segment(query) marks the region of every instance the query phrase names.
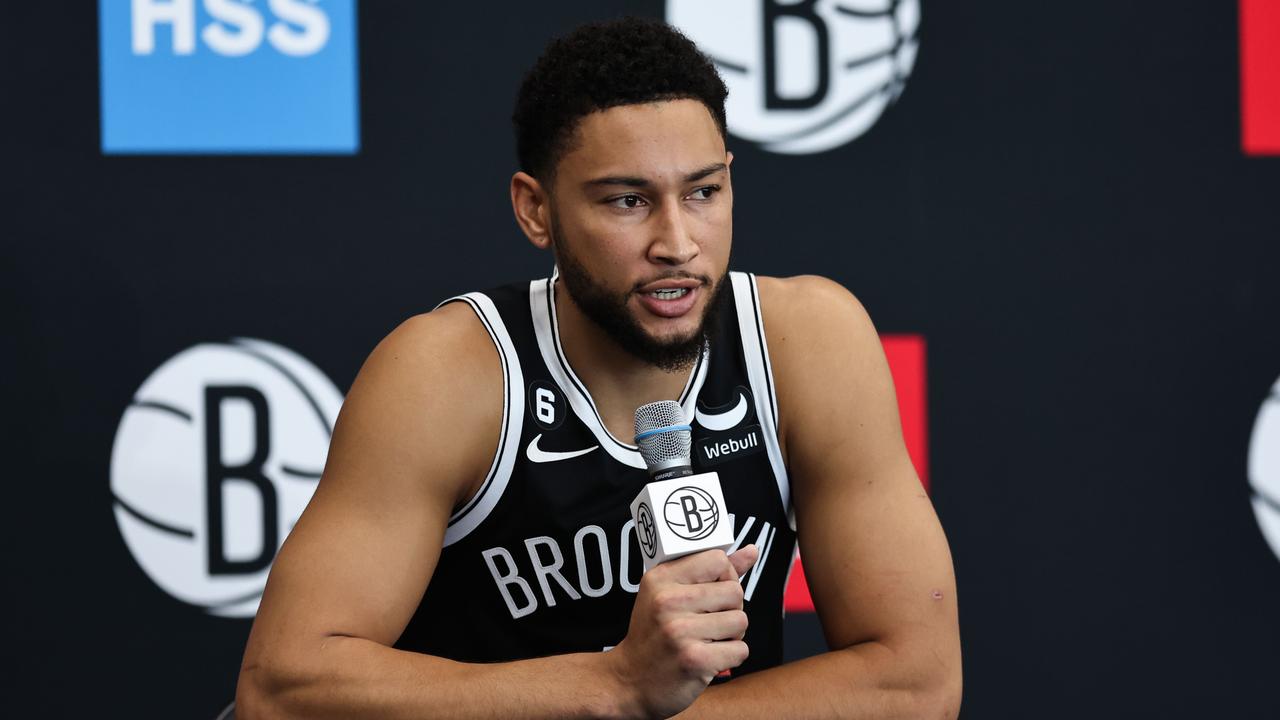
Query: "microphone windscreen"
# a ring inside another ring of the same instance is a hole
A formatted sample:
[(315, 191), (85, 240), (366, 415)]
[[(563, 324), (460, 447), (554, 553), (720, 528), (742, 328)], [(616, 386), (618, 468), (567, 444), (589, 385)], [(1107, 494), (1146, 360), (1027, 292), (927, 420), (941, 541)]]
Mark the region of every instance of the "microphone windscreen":
[[(664, 400), (641, 405), (635, 412), (635, 426), (636, 442), (647, 467), (651, 470), (662, 469), (676, 465), (689, 465), (691, 456), (691, 433), (680, 404), (674, 401)], [(663, 432), (653, 432), (668, 428), (678, 428)]]

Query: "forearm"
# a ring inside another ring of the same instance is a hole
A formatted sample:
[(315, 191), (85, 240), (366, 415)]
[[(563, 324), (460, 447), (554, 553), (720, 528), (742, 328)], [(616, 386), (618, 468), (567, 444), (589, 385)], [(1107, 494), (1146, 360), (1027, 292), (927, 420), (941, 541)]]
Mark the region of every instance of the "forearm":
[(677, 716), (681, 720), (773, 718), (849, 718), (861, 720), (886, 720), (900, 718), (914, 720), (955, 720), (959, 710), (961, 681), (958, 657), (948, 664), (936, 655), (915, 662), (880, 642), (868, 642), (743, 676), (725, 684), (712, 686), (686, 711)]
[(625, 717), (629, 699), (617, 682), (602, 653), (579, 653), (505, 663), (472, 664), (393, 649), (364, 639), (349, 637), (330, 637), (305, 657), (289, 663), (247, 663), (241, 672), (237, 698), (237, 717), (253, 720), (260, 718), (527, 718)]

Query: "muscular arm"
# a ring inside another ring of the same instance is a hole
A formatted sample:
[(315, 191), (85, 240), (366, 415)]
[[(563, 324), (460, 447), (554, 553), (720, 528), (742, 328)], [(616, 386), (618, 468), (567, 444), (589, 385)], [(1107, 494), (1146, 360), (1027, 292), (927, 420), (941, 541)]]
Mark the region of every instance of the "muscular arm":
[(758, 557), (753, 545), (727, 557), (718, 549), (685, 557), (645, 573), (639, 587), (627, 635), (611, 652), (568, 654), (506, 663), (468, 664), (392, 648), (420, 601), (438, 562), (448, 517), (477, 487), (498, 443), (502, 409), (502, 377), (495, 348), (470, 309), (457, 304), (409, 321), (380, 344), (366, 363), (347, 398), (336, 427), (325, 472), (314, 497), (277, 557), (247, 646), (237, 691), (238, 718), (479, 718), (666, 717), (688, 706), (720, 669), (738, 666), (746, 657), (740, 576)]
[(434, 571), (450, 512), (468, 495), (487, 467), (498, 441), (502, 404), (502, 378), (496, 350), (469, 308), (456, 303), (405, 323), (378, 346), (366, 363), (349, 394), (336, 427), (325, 472), (314, 497), (275, 561), (245, 654), (237, 694), (237, 716), (244, 718), (309, 717), (552, 717), (607, 716), (617, 713), (620, 696), (598, 652), (491, 665), (465, 664), (391, 648), (412, 615)]
[(780, 421), (790, 470), (800, 547), (815, 605), (831, 652), (711, 687), (680, 718), (808, 717), (950, 719), (958, 715), (961, 690), (961, 664), (954, 577), (946, 538), (905, 452), (891, 377), (875, 330), (861, 305), (843, 288), (819, 277), (784, 279), (760, 278), (759, 289), (778, 393)]

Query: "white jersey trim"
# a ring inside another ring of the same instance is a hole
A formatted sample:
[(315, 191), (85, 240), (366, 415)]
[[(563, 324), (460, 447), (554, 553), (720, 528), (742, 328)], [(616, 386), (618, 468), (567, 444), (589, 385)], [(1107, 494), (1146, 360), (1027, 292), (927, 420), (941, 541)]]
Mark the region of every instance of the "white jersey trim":
[[(601, 446), (617, 461), (636, 469), (647, 469), (636, 445), (618, 440), (605, 427), (589, 391), (570, 366), (561, 345), (556, 314), (556, 303), (553, 283), (557, 276), (530, 282), (529, 296), (534, 327), (540, 354), (552, 378), (564, 393), (573, 411), (596, 438)], [(679, 399), (687, 422), (694, 417), (696, 400), (707, 376), (709, 348), (704, 346), (703, 352), (690, 373), (690, 377)]]
[(779, 490), (779, 495), (791, 529), (795, 531), (795, 519), (790, 496), (789, 478), (778, 438), (778, 416), (774, 383), (755, 277), (749, 273), (731, 272), (737, 316), (748, 376), (755, 402), (756, 414), (761, 423), (767, 452)]
[(487, 330), (499, 354), (503, 372), (503, 417), (499, 443), (485, 481), (475, 495), (460, 509), (450, 517), (443, 542), (446, 547), (460, 541), (484, 521), (498, 503), (510, 480), (519, 449), (524, 411), (523, 377), (515, 347), (492, 300), (482, 293), (474, 292), (445, 300), (440, 305), (456, 301), (466, 302), (470, 306)]

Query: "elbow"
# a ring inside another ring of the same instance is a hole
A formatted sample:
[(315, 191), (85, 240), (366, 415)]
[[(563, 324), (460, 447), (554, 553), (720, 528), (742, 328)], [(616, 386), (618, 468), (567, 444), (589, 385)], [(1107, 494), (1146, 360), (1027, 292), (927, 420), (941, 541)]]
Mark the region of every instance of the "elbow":
[(272, 691), (279, 688), (281, 683), (270, 677), (270, 673), (260, 664), (247, 664), (241, 668), (237, 684), (235, 696), (235, 717), (241, 720), (261, 720), (269, 718), (288, 717), (288, 713), (283, 706), (282, 693)]
[(242, 667), (238, 679), (235, 695), (235, 716), (241, 720), (258, 720), (273, 715), (267, 709), (269, 697), (264, 691), (254, 669), (249, 667)]
[(937, 678), (927, 687), (919, 689), (916, 694), (916, 709), (911, 716), (933, 720), (958, 720), (962, 696), (962, 679), (960, 670), (957, 666), (953, 671), (949, 671)]
[(955, 720), (959, 717), (963, 687), (961, 659), (958, 646), (952, 653), (934, 649), (935, 641), (928, 642), (890, 645), (885, 643), (880, 645), (890, 653), (883, 658), (881, 688), (894, 691), (898, 701), (890, 716), (924, 720)]
[(235, 717), (239, 720), (251, 720), (289, 718), (314, 718), (318, 716), (344, 716), (349, 713), (348, 703), (352, 702), (353, 668), (361, 662), (340, 650), (341, 644), (336, 644), (326, 652), (327, 639), (348, 637), (329, 633), (319, 640), (293, 638), (271, 645), (250, 639), (238, 676), (235, 704)]
[(239, 720), (258, 720), (297, 717), (301, 717), (299, 703), (301, 690), (305, 690), (305, 684), (301, 673), (268, 659), (260, 659), (250, 663), (247, 658), (238, 677), (235, 699), (235, 717)]

